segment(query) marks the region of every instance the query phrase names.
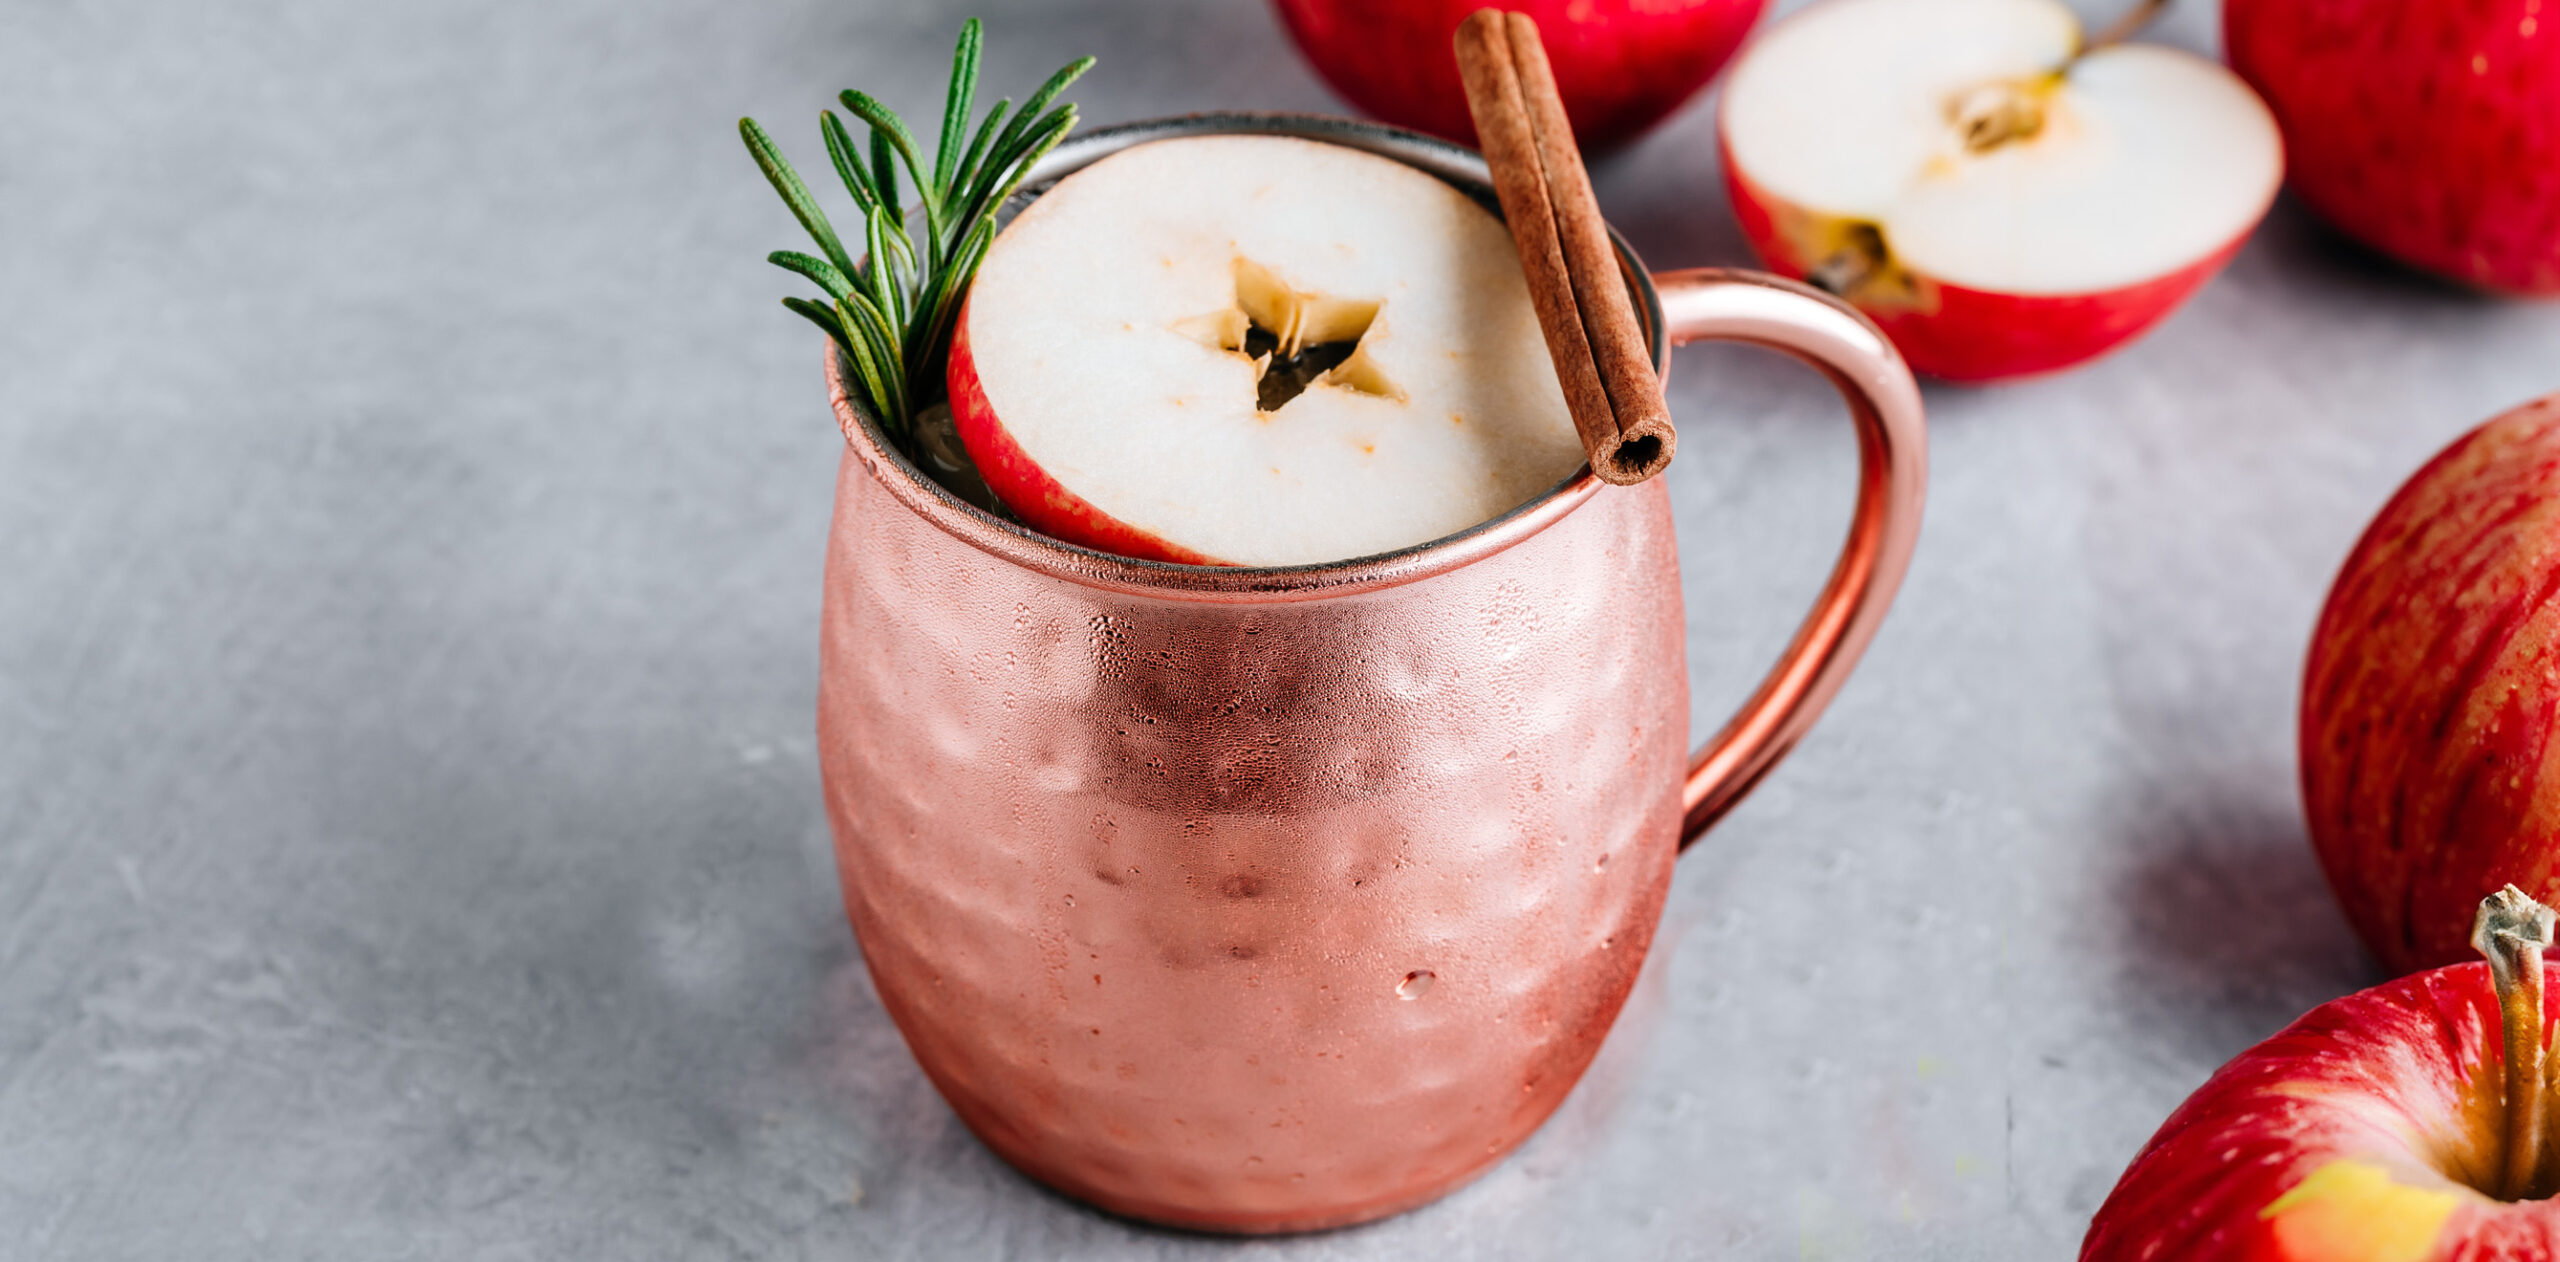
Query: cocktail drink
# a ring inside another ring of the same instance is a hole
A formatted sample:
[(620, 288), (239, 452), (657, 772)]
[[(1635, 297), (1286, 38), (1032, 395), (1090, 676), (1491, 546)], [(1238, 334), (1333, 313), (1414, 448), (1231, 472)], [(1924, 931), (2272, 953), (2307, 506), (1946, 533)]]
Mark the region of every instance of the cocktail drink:
[[(1671, 517), (1662, 481), (1608, 488), (1566, 453), (1563, 475), (1444, 534), (1363, 554), (1206, 566), (1083, 547), (971, 505), (919, 471), (864, 400), (848, 355), (831, 347), (829, 376), (847, 441), (827, 570), (820, 708), (821, 757), (847, 907), (881, 998), (933, 1082), (989, 1147), (1037, 1179), (1118, 1213), (1209, 1230), (1276, 1232), (1364, 1221), (1435, 1197), (1494, 1163), (1552, 1112), (1597, 1050), (1643, 961), (1678, 852), (1790, 747), (1845, 676), (1888, 605), (1917, 530), (1923, 458), (1917, 392), (1873, 326), (1813, 291), (1749, 273), (1687, 272), (1650, 279), (1620, 243), (1623, 277), (1658, 365), (1667, 342), (1707, 336), (1766, 344), (1812, 361), (1840, 385), (1860, 426), (1863, 483), (1846, 550), (1813, 614), (1757, 696), (1695, 759), (1689, 758), (1682, 612)], [(1488, 207), (1485, 168), (1472, 153), (1406, 132), (1331, 119), (1202, 115), (1087, 134), (1060, 146), (1031, 175), (1032, 190), (1139, 147), (1276, 137), (1388, 159)], [(1222, 329), (1193, 327), (1193, 351), (1256, 357)], [(1043, 469), (1063, 448), (1035, 421), (1016, 443)], [(1159, 419), (1129, 404), (1133, 429)]]

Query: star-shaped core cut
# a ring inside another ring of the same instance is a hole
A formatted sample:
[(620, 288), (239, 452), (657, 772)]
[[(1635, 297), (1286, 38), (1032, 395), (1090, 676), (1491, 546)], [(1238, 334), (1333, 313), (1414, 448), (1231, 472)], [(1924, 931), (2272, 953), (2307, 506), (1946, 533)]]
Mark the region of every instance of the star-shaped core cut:
[(1271, 415), (1312, 386), (1327, 385), (1392, 399), (1405, 397), (1363, 350), (1362, 343), (1383, 305), (1379, 300), (1342, 298), (1294, 289), (1268, 268), (1240, 256), (1234, 264), (1235, 296), (1234, 305), (1180, 321), (1177, 330), (1206, 345), (1245, 356), (1257, 366), (1257, 411)]

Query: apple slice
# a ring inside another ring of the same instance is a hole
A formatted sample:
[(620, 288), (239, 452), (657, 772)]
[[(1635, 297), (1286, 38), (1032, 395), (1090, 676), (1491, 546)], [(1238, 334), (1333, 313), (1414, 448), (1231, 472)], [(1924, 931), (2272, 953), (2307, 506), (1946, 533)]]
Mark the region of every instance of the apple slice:
[(1574, 474), (1584, 459), (1507, 231), (1491, 212), (1436, 178), (1398, 162), (1345, 147), (1283, 137), (1211, 136), (1134, 145), (1067, 178), (1032, 203), (990, 247), (959, 322), (947, 374), (958, 432), (991, 489), (1030, 526), (1071, 543), (1149, 560), (1266, 566), (1330, 562), (1423, 544), (1496, 517)]
[(2110, 44), (2085, 50), (2077, 17), (2056, 0), (1826, 0), (1769, 29), (1743, 56), (1727, 82), (1719, 121), (1725, 171), (1740, 225), (1770, 268), (1832, 288), (1879, 322), (1915, 369), (1953, 380), (1988, 380), (2065, 368), (2126, 342), (2158, 321), (2224, 265), (2268, 208), (2282, 178), (2282, 144), (2270, 111), (2234, 74), (2204, 58), (2150, 44)]

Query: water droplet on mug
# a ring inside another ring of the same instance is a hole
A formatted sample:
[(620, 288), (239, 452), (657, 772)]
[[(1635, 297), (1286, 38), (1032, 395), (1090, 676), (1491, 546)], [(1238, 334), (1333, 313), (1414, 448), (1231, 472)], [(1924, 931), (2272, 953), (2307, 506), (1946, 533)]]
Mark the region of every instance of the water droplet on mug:
[(1396, 993), (1400, 999), (1409, 1001), (1418, 999), (1429, 991), (1435, 980), (1435, 974), (1429, 970), (1417, 970), (1407, 974), (1396, 987)]
[(1063, 896), (1063, 901), (1066, 906), (1071, 907), (1075, 905), (1075, 900), (1071, 893)]
[(1594, 866), (1594, 872), (1605, 870), (1608, 864), (1610, 856), (1604, 852), (1596, 859)]

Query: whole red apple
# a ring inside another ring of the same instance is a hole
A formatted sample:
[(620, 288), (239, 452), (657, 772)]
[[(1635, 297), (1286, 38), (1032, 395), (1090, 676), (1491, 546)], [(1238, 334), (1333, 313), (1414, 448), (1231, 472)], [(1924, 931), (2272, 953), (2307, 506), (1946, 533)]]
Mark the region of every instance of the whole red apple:
[(2510, 881), (2543, 899), (2560, 895), (2560, 670), (2560, 394), (2504, 414), (2455, 441), (2401, 487), (2355, 545), (2331, 589), (2309, 648), (2299, 720), (2302, 783), (2311, 840), (2349, 920), (2375, 955), (2397, 972), (2461, 959), (2477, 891)]
[[(1705, 85), (1726, 62), (1760, 14), (1766, 0), (1503, 0), (1492, 6), (1525, 13), (1536, 20), (1579, 144), (1591, 152), (1622, 145), (1669, 115)], [(1453, 54), (1453, 36), (1459, 23), (1488, 0), (1274, 0), (1280, 16), (1301, 50), (1327, 82), (1358, 108), (1383, 120), (1473, 145), (1474, 133)]]
[(2060, 370), (2124, 344), (2167, 315), (2228, 262), (2273, 200), (2283, 172), (2283, 147), (2272, 116), (2246, 85), (2221, 65), (2163, 46), (2091, 39), (2059, 0), (1822, 0), (1769, 27), (1742, 53), (1724, 87), (1718, 126), (1725, 177), (1739, 227), (1770, 269), (1832, 289), (1876, 321), (1916, 370), (1954, 381), (1986, 381)]
[(2560, 295), (2560, 10), (2538, 0), (2227, 0), (2224, 40), (2232, 66), (2264, 96), (2279, 119), (2291, 159), (2290, 185), (2306, 203), (2350, 235), (2395, 258), (2477, 286), (2526, 294)]
[(2226, 1065), (2177, 1110), (2137, 1156), (2094, 1218), (2081, 1250), (2081, 1262), (2547, 1262), (2560, 1253), (2560, 1137), (2554, 1134), (2548, 1051), (2552, 1026), (2543, 1009), (2551, 972), (2540, 956), (2552, 938), (2552, 911), (2509, 888), (2480, 905), (2476, 935), (2489, 959), (2423, 972), (2323, 1005)]

